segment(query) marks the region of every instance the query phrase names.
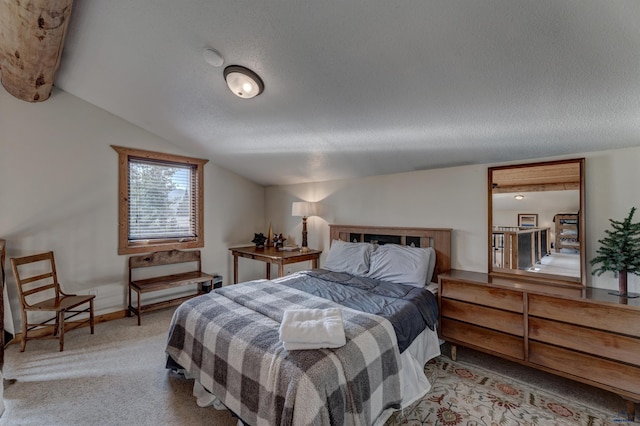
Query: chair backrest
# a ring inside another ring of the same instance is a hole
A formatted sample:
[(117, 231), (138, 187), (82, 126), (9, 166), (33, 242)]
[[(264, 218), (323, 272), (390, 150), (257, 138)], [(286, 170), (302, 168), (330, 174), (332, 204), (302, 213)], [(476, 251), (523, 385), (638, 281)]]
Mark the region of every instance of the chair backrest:
[(48, 252), (39, 254), (11, 259), (12, 268), (16, 280), (21, 302), (24, 307), (29, 307), (34, 303), (51, 297), (60, 298), (60, 289), (57, 277), (53, 252)]

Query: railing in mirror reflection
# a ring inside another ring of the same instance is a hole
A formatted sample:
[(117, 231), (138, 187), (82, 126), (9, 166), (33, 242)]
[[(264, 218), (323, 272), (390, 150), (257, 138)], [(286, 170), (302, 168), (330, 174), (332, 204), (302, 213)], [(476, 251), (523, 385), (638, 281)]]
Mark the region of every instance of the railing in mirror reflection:
[(545, 255), (549, 254), (550, 250), (549, 228), (542, 228), (499, 226), (495, 226), (492, 233), (492, 264), (494, 268), (507, 269), (518, 269), (528, 271), (532, 271)]

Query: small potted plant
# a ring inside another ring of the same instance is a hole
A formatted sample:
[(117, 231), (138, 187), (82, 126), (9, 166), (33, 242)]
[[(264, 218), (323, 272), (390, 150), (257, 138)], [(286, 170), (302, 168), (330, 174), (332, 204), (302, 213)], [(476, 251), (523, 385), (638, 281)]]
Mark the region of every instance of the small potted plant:
[(600, 276), (605, 272), (613, 272), (614, 276), (618, 278), (619, 290), (614, 294), (623, 297), (634, 298), (639, 296), (635, 294), (628, 293), (627, 288), (627, 278), (629, 273), (640, 275), (640, 223), (633, 223), (632, 218), (637, 208), (632, 207), (630, 212), (626, 218), (622, 221), (617, 221), (609, 218), (613, 230), (605, 230), (606, 237), (597, 241), (601, 244), (596, 253), (598, 255), (590, 261), (591, 265), (602, 264), (597, 268), (592, 270), (592, 274)]

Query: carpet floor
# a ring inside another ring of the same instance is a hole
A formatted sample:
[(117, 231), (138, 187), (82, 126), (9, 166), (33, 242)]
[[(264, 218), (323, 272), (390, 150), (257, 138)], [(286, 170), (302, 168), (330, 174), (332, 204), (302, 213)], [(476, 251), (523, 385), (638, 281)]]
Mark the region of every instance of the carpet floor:
[(613, 426), (626, 421), (626, 413), (614, 413), (607, 407), (603, 410), (583, 404), (578, 399), (570, 399), (555, 392), (550, 392), (513, 378), (473, 365), (462, 362), (455, 362), (445, 356), (441, 356), (427, 363), (424, 370), (433, 386), (428, 395), (411, 406), (394, 414), (388, 422), (386, 426), (395, 426), (407, 424), (416, 425), (444, 425), (448, 426), (477, 425), (499, 425), (522, 426), (536, 425), (581, 426)]
[[(59, 353), (57, 340), (29, 341), (25, 352), (21, 354), (19, 345), (11, 345), (6, 349), (4, 373), (5, 380), (16, 380), (14, 384), (5, 385), (4, 395), (6, 409), (0, 420), (0, 425), (79, 425), (189, 425), (230, 426), (236, 424), (236, 419), (226, 411), (198, 407), (192, 394), (193, 380), (188, 380), (165, 369), (164, 346), (173, 309), (167, 309), (144, 314), (142, 326), (136, 326), (136, 318), (125, 318), (96, 325), (95, 334), (91, 335), (87, 328), (71, 331), (65, 335), (65, 352)], [(592, 417), (597, 420), (590, 424), (621, 424), (627, 421), (619, 414), (624, 411), (624, 402), (616, 395), (471, 350), (458, 348), (458, 362), (454, 363), (445, 355), (426, 366), (427, 375), (434, 380), (434, 388), (424, 399), (388, 420), (388, 424), (427, 424), (453, 426), (478, 424), (497, 425), (518, 425), (581, 424), (572, 421), (560, 407), (564, 407), (582, 419)], [(513, 417), (509, 412), (516, 412), (515, 402), (502, 403), (510, 409), (497, 419), (480, 416), (480, 422), (472, 417), (461, 417), (469, 407), (484, 408), (485, 412), (494, 412), (500, 387), (508, 393), (515, 389), (522, 394), (532, 395), (544, 415), (539, 415), (528, 405), (524, 409), (530, 416)], [(469, 384), (463, 393), (459, 384), (465, 374), (494, 385), (490, 390)], [(454, 405), (450, 401), (459, 401), (464, 393), (484, 398), (475, 402), (467, 395), (468, 405)], [(553, 413), (545, 403), (552, 403), (561, 412)], [(449, 347), (445, 344), (442, 348), (446, 355)], [(446, 387), (450, 396), (442, 396)]]
[(173, 309), (165, 309), (144, 314), (141, 327), (135, 317), (125, 318), (95, 325), (95, 334), (91, 335), (88, 328), (77, 329), (65, 334), (65, 351), (58, 352), (58, 340), (36, 340), (27, 342), (26, 351), (21, 354), (19, 345), (10, 345), (5, 354), (4, 378), (18, 380), (5, 388), (4, 394), (6, 410), (0, 419), (0, 425), (66, 426), (105, 425), (182, 425), (235, 426), (237, 422), (227, 411), (218, 411), (211, 407), (198, 407), (192, 394), (193, 382), (164, 368), (165, 360), (164, 349)]

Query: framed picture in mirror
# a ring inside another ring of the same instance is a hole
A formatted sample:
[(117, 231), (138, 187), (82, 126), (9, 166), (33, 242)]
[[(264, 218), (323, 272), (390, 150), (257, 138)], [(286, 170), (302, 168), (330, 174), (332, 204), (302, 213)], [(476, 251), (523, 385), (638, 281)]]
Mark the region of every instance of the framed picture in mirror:
[(518, 214), (518, 226), (521, 227), (537, 227), (538, 218), (538, 214)]

